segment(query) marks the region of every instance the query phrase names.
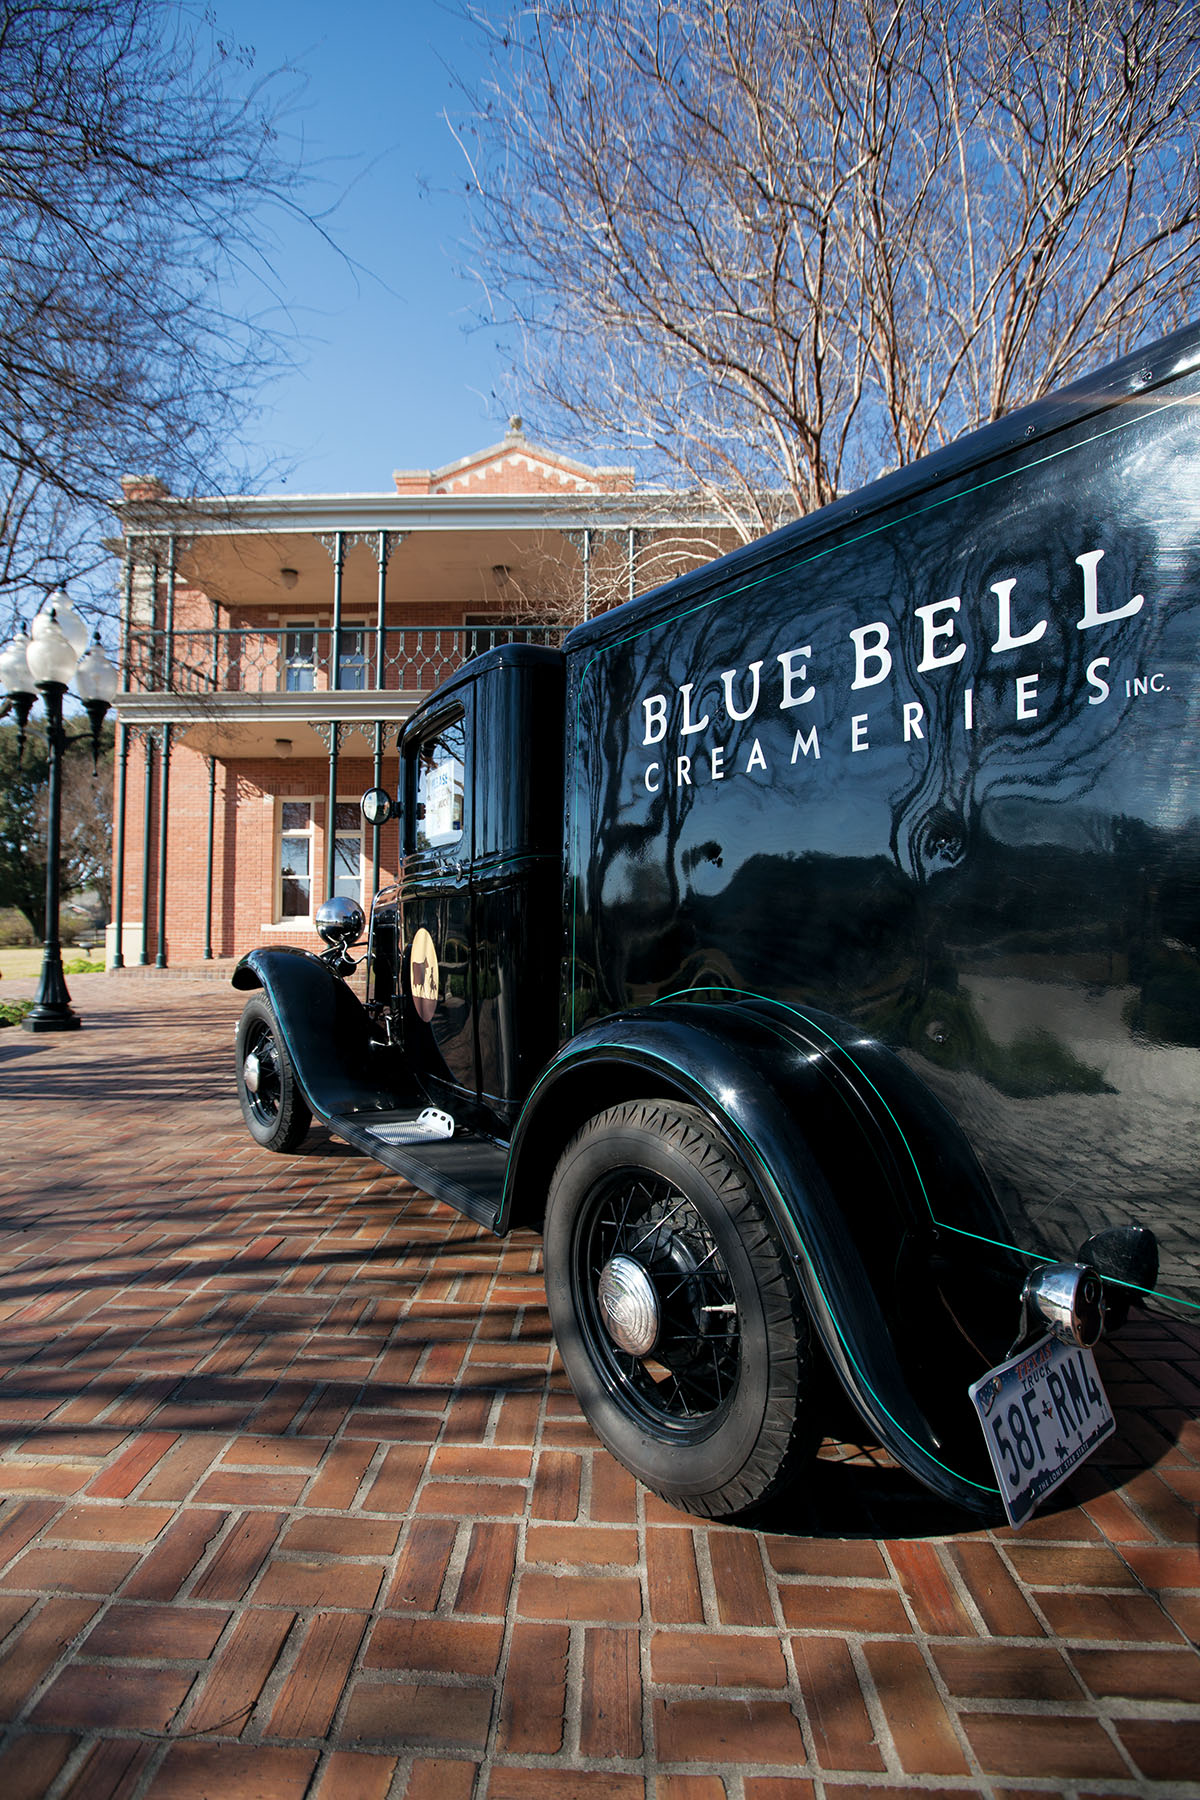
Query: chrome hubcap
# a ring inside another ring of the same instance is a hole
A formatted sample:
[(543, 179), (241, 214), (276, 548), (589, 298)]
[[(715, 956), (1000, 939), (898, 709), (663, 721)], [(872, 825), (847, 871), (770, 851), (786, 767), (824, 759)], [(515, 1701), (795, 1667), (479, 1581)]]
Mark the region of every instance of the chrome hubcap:
[(635, 1357), (648, 1356), (657, 1341), (660, 1328), (660, 1314), (657, 1294), (650, 1277), (641, 1264), (629, 1256), (618, 1253), (609, 1260), (600, 1273), (597, 1289), (600, 1316), (609, 1335), (618, 1348)]
[(260, 1074), (260, 1065), (258, 1055), (252, 1051), (245, 1057), (243, 1065), (243, 1079), (247, 1091), (252, 1094), (257, 1094), (259, 1088)]
[(570, 1267), (572, 1309), (585, 1335), (590, 1361), (621, 1410), (641, 1429), (684, 1435), (708, 1432), (735, 1401), (742, 1359), (741, 1328), (734, 1280), (712, 1232), (698, 1209), (670, 1179), (636, 1165), (622, 1165), (601, 1176), (585, 1194), (573, 1232)]

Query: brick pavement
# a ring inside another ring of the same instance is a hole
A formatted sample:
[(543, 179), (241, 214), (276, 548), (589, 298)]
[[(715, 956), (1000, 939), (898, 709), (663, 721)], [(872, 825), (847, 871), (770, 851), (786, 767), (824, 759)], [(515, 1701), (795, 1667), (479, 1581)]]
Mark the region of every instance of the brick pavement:
[(0, 1797), (94, 1800), (385, 1800), (879, 1800), (894, 1794), (1196, 1795), (1200, 1790), (1199, 1331), (1146, 1319), (1101, 1353), (1121, 1428), (1064, 1499), (1020, 1532), (962, 1530), (868, 1447), (827, 1445), (790, 1528), (766, 1532), (699, 1525), (639, 1490), (583, 1425), (552, 1354), (532, 1235), (500, 1244), (319, 1134), (286, 1161), (259, 1151), (241, 1127), (229, 1069), (239, 997), (216, 985), (129, 975), (72, 978), (86, 1030), (59, 1038), (0, 1032), (0, 1268)]

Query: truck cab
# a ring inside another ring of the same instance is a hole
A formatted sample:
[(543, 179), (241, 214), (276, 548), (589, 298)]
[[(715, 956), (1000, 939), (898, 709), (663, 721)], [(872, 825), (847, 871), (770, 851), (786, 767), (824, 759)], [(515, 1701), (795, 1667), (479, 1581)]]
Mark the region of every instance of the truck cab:
[(563, 658), (558, 651), (513, 644), (492, 651), (472, 662), (411, 719), (401, 740), (403, 876), (398, 888), (373, 910), (371, 998), (388, 1007), (393, 1036), (430, 1097), (463, 1124), (502, 1140), (510, 1137), (525, 1097), (558, 1046), (560, 970), (553, 951), (561, 936)]

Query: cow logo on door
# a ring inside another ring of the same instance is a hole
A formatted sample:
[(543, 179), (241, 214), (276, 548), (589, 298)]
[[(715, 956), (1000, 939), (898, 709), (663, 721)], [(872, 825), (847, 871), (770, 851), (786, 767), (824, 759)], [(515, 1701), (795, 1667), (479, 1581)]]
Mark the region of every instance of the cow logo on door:
[(431, 936), (422, 926), (414, 933), (410, 950), (410, 990), (416, 1012), (423, 1021), (428, 1022), (433, 1018), (438, 1002), (439, 974), (437, 955)]

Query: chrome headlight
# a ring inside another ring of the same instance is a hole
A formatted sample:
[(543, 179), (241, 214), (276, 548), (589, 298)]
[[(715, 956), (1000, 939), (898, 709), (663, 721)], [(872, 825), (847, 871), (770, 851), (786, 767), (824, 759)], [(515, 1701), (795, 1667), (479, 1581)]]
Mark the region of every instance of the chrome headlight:
[(363, 933), (366, 921), (364, 911), (358, 903), (342, 896), (334, 896), (324, 901), (316, 911), (315, 924), (319, 935), (327, 944), (345, 947), (359, 939)]

